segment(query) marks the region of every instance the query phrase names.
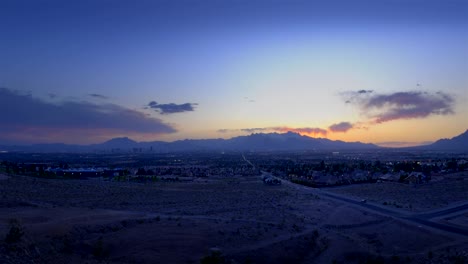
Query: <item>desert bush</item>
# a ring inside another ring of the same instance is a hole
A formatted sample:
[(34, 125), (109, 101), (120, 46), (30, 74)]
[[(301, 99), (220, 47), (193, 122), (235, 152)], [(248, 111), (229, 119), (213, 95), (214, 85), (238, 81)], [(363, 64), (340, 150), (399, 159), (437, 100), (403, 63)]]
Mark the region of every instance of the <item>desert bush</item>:
[(313, 234), (314, 238), (318, 238), (319, 237), (319, 233), (318, 230), (315, 229), (313, 232)]
[(293, 224), (292, 227), (293, 231), (296, 232), (300, 232), (301, 228), (299, 226), (295, 224)]
[(93, 256), (97, 259), (101, 260), (107, 257), (108, 253), (105, 249), (102, 237), (100, 237), (93, 246), (92, 251)]
[(458, 264), (464, 264), (468, 263), (468, 256), (457, 252), (455, 254), (448, 257), (448, 260), (451, 262), (449, 263)]
[(73, 245), (72, 241), (69, 236), (68, 237), (67, 235), (62, 238), (62, 245), (61, 252), (66, 253), (64, 254), (69, 254), (73, 253)]
[(400, 258), (401, 260), (400, 256), (396, 255), (392, 255), (390, 259), (391, 263), (400, 263)]
[(385, 263), (385, 259), (381, 256), (375, 256), (367, 253), (361, 252), (351, 252), (346, 254), (345, 254), (344, 258), (345, 262), (346, 263), (350, 262), (355, 263), (377, 264), (383, 264)]
[(10, 222), (10, 229), (6, 236), (5, 237), (5, 242), (9, 244), (14, 243), (16, 243), (20, 241), (24, 234), (24, 230), (23, 228), (17, 219), (11, 219)]
[(200, 261), (201, 264), (221, 264), (226, 263), (226, 259), (225, 258), (220, 251), (216, 250), (212, 250), (214, 251), (211, 251), (210, 255), (203, 257)]

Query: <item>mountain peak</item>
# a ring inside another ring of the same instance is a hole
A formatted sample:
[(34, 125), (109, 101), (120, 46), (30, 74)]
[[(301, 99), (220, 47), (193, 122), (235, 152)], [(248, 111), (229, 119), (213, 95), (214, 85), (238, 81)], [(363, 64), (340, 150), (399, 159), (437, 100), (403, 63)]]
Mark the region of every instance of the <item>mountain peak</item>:
[(138, 144), (137, 142), (127, 137), (120, 137), (116, 138), (113, 138), (101, 144), (103, 145), (114, 148), (131, 147)]
[(432, 144), (427, 146), (428, 147), (433, 149), (442, 150), (456, 150), (467, 151), (468, 149), (468, 129), (463, 133), (450, 139), (441, 139)]
[(239, 136), (227, 140), (228, 147), (226, 149), (232, 148), (238, 150), (237, 149), (267, 151), (280, 151), (313, 150), (334, 150), (351, 149), (355, 150), (364, 149), (374, 149), (379, 148), (375, 145), (371, 144), (366, 144), (355, 142), (351, 142), (335, 141), (327, 139), (319, 139), (302, 135), (293, 131), (289, 131), (284, 133), (256, 133), (246, 136)]
[(292, 135), (301, 136), (299, 133), (291, 131), (288, 131), (284, 134), (288, 135)]
[(118, 138), (113, 138), (105, 142), (130, 142), (135, 143), (137, 142), (127, 137), (116, 137)]

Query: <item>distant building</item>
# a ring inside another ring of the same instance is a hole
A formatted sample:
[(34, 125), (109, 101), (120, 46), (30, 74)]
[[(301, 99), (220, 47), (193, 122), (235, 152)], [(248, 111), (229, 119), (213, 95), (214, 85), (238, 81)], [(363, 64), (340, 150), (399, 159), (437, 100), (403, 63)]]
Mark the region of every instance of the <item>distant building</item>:
[(54, 174), (57, 176), (67, 178), (84, 179), (88, 178), (109, 177), (121, 176), (124, 172), (124, 170), (120, 168), (113, 169), (101, 168), (77, 168), (69, 169), (55, 168), (53, 169), (51, 168), (47, 171)]

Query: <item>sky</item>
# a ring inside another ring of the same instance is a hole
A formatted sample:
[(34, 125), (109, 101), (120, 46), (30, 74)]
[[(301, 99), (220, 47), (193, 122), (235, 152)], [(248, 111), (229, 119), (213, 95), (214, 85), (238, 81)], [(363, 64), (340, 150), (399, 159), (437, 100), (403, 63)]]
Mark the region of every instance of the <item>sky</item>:
[(295, 131), (303, 135), (348, 141), (358, 141), (393, 147), (426, 144), (441, 138), (451, 138), (468, 130), (468, 0), (332, 0), (328, 1), (274, 0), (163, 0), (145, 1), (101, 0), (64, 1), (48, 0), (2, 0), (0, 4), (0, 144), (56, 143), (89, 144), (126, 136), (138, 141), (171, 141), (189, 138), (228, 138), (247, 134)]

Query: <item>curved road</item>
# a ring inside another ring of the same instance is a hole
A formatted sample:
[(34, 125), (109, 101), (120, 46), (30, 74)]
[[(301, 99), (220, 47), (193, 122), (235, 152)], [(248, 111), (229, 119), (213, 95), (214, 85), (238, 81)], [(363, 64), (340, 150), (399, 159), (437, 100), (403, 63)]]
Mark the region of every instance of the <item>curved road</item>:
[(462, 213), (468, 209), (468, 202), (458, 206), (450, 208), (443, 208), (439, 210), (427, 213), (414, 213), (403, 211), (390, 209), (362, 201), (353, 199), (340, 194), (340, 195), (321, 189), (313, 188), (293, 183), (289, 181), (286, 181), (275, 176), (268, 172), (262, 171), (262, 175), (268, 174), (271, 177), (281, 180), (283, 183), (296, 189), (301, 189), (304, 191), (312, 192), (316, 195), (338, 201), (348, 204), (361, 207), (373, 211), (382, 215), (391, 217), (427, 226), (436, 229), (461, 235), (468, 236), (468, 228), (432, 221), (431, 220), (432, 218), (441, 217), (451, 214)]
[[(317, 189), (293, 183), (279, 178), (266, 171), (261, 171), (263, 177), (266, 173), (270, 177), (275, 178), (296, 189), (301, 189), (304, 191), (311, 192), (319, 196), (324, 197), (367, 209), (378, 213), (382, 215), (404, 220), (423, 225), (436, 229), (461, 235), (468, 236), (468, 228), (432, 221), (430, 220), (437, 217), (442, 217), (450, 214), (461, 213), (468, 210), (468, 201), (461, 205), (449, 208), (444, 208), (435, 211), (424, 213), (414, 213), (397, 210), (388, 209), (380, 206), (362, 201), (352, 199), (343, 195), (338, 195), (322, 189)], [(254, 164), (244, 157), (243, 152), (242, 155), (243, 159), (249, 164), (255, 168)]]
[(382, 207), (367, 203), (350, 199), (342, 196), (338, 196), (330, 193), (326, 191), (321, 190), (321, 192), (316, 194), (323, 196), (336, 200), (350, 204), (357, 205), (376, 212), (383, 215), (401, 219), (417, 223), (418, 224), (427, 226), (444, 231), (458, 234), (468, 236), (468, 229), (458, 226), (452, 225), (436, 222), (429, 220), (435, 217), (440, 217), (448, 214), (452, 214), (458, 212), (468, 209), (468, 203), (454, 208), (442, 209), (439, 211), (427, 214), (416, 214), (404, 212), (399, 212), (387, 209)]

